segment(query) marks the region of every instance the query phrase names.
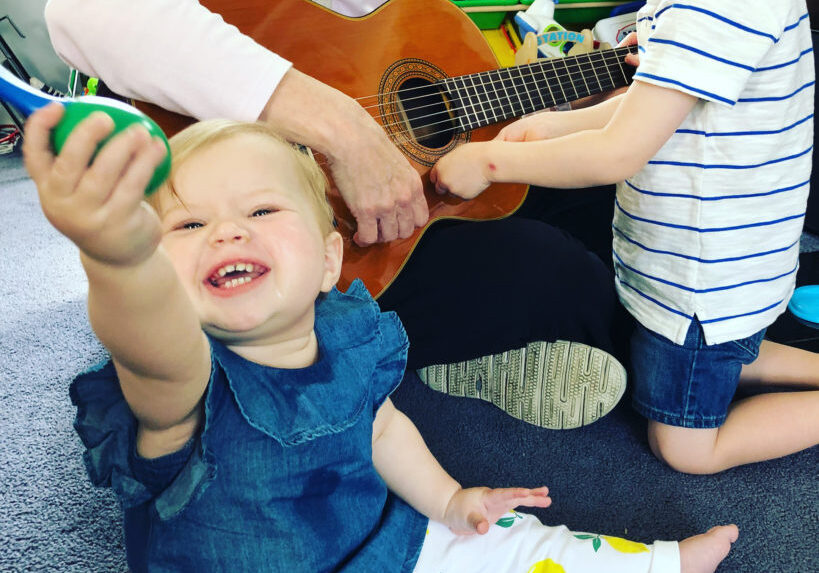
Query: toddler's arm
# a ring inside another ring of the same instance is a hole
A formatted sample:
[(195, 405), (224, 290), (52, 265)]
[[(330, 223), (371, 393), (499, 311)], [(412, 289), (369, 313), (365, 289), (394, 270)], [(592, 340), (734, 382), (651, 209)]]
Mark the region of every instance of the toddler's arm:
[(591, 129), (600, 129), (606, 125), (618, 107), (625, 94), (621, 94), (588, 107), (559, 112), (545, 111), (536, 113), (523, 118), (508, 125), (499, 132), (494, 140), (513, 142), (535, 141), (560, 137), (576, 132)]
[(520, 505), (546, 507), (551, 503), (546, 487), (534, 489), (520, 488), (490, 489), (486, 487), (463, 489), (439, 464), (427, 447), (414, 424), (387, 399), (378, 411), (374, 424), (373, 439), (373, 461), (376, 468), (390, 489), (419, 511), (431, 519), (445, 524), (458, 534), (486, 533), (490, 525), (511, 509)]
[(112, 131), (113, 123), (105, 114), (94, 114), (73, 131), (59, 156), (54, 157), (49, 145), (49, 133), (62, 116), (62, 105), (51, 105), (30, 116), (23, 151), (26, 165), (38, 189), (43, 211), (50, 222), (78, 246), (89, 284), (89, 318), (99, 339), (111, 352), (125, 397), (140, 422), (140, 450), (143, 455), (159, 455), (154, 447), (145, 451), (142, 445), (165, 443), (159, 450), (171, 448), (195, 427), (198, 415), (196, 407), (207, 383), (210, 369), (209, 348), (196, 314), (170, 262), (159, 246), (161, 231), (157, 215), (143, 200), (143, 192), (153, 171), (165, 154), (164, 144), (152, 140), (143, 128), (133, 128), (113, 138), (90, 162), (99, 143)]
[(545, 187), (578, 188), (613, 183), (627, 179), (642, 168), (666, 142), (694, 107), (697, 98), (683, 92), (636, 81), (623, 96), (614, 102), (610, 100), (577, 113), (595, 114), (594, 108), (604, 106), (613, 113), (605, 125), (546, 140), (519, 142), (497, 140), (464, 144), (440, 159), (429, 174), (439, 193), (450, 192), (466, 199), (475, 197), (493, 182), (521, 182)]

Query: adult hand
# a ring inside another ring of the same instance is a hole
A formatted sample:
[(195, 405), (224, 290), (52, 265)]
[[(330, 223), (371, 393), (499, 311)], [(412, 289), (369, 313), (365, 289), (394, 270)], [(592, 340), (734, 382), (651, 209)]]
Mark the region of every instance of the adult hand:
[(260, 118), (274, 124), (288, 139), (308, 145), (327, 158), (333, 179), (341, 195), (357, 222), (358, 228), (353, 238), (361, 246), (409, 237), (416, 228), (426, 224), (429, 214), (420, 176), (372, 117), (362, 106), (341, 92), (292, 68), (285, 75), (276, 88)]
[[(430, 180), (435, 186), (436, 192), (440, 194), (451, 193), (464, 199), (471, 199), (479, 195), (489, 186), (491, 182), (485, 172), (487, 162), (485, 158), (488, 142), (474, 142), (461, 145), (441, 158), (430, 172)], [(491, 163), (488, 168), (491, 170)]]
[(507, 512), (519, 506), (540, 507), (545, 508), (551, 504), (551, 500), (548, 496), (548, 487), (541, 487), (536, 489), (516, 488), (491, 489), (486, 487), (459, 489), (450, 500), (444, 515), (444, 522), (454, 533), (467, 535), (476, 533), (484, 534), (488, 531), (490, 524), (494, 523)]
[(166, 152), (163, 142), (151, 139), (144, 127), (135, 126), (114, 137), (93, 157), (98, 145), (113, 131), (113, 121), (104, 113), (94, 113), (76, 127), (67, 139), (59, 156), (54, 156), (50, 144), (50, 133), (65, 112), (62, 105), (52, 104), (31, 115), (26, 124), (23, 151), (25, 165), (37, 187), (43, 212), (54, 227), (74, 242), (88, 257), (107, 264), (122, 265), (136, 264), (148, 258), (155, 250), (161, 239), (161, 230), (158, 216), (143, 200), (144, 190)]

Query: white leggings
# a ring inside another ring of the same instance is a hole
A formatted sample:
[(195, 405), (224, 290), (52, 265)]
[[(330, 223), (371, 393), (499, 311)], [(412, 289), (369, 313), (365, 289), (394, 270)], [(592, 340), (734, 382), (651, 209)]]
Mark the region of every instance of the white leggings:
[(550, 573), (579, 573), (586, 572), (601, 573), (680, 573), (679, 547), (676, 542), (657, 541), (652, 545), (645, 545), (610, 536), (571, 532), (564, 526), (551, 527), (543, 525), (536, 517), (512, 511), (491, 526), (485, 535), (460, 536), (454, 534), (445, 526), (430, 520), (424, 542), (414, 573)]

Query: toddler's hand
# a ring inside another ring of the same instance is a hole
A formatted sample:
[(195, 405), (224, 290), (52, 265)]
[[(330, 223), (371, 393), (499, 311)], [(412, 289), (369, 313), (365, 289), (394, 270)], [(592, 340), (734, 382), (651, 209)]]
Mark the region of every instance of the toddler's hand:
[(152, 140), (143, 127), (131, 128), (114, 137), (94, 156), (97, 146), (113, 129), (113, 121), (103, 113), (94, 113), (76, 127), (67, 140), (59, 156), (55, 157), (50, 146), (50, 131), (57, 125), (63, 114), (63, 105), (52, 104), (31, 115), (26, 124), (23, 151), (25, 164), (38, 189), (43, 212), (54, 227), (74, 242), (88, 257), (107, 264), (130, 265), (143, 261), (154, 252), (161, 238), (161, 229), (157, 215), (143, 200), (143, 193), (156, 167), (167, 152), (161, 142)]
[(485, 190), (491, 184), (488, 178), (484, 173), (484, 159), (483, 154), (487, 142), (475, 142), (462, 145), (447, 154), (439, 160), (430, 172), (430, 180), (435, 186), (436, 192), (440, 194), (451, 193), (465, 199), (472, 199)]
[(495, 138), (497, 140), (513, 142), (522, 142), (543, 140), (565, 135), (559, 129), (560, 113), (555, 113), (548, 111), (542, 111), (520, 119), (506, 126), (499, 132)]
[(545, 508), (551, 504), (551, 500), (548, 496), (548, 487), (542, 487), (534, 489), (520, 488), (512, 488), (492, 489), (485, 487), (462, 489), (454, 494), (447, 507), (444, 518), (444, 522), (455, 534), (484, 534), (488, 531), (490, 524), (494, 523), (508, 511), (519, 506), (540, 507)]

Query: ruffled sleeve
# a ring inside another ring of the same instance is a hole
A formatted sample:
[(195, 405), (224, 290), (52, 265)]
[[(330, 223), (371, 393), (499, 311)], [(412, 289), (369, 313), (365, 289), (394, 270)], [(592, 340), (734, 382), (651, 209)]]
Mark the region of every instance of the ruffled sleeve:
[[(375, 364), (371, 374), (371, 396), (373, 403), (373, 411), (377, 410), (391, 393), (397, 388), (403, 378), (405, 370), (409, 342), (404, 328), (395, 312), (381, 312), (380, 308), (359, 279), (352, 282), (346, 293), (342, 294), (335, 291), (330, 296), (330, 300), (336, 300), (350, 310), (348, 316), (336, 310), (336, 305), (325, 304), (317, 308), (317, 319), (320, 317), (326, 320), (316, 321), (323, 327), (317, 331), (326, 337), (346, 340), (348, 347), (353, 346), (352, 342), (360, 344), (359, 352), (366, 348), (366, 356)], [(344, 337), (337, 334), (329, 336), (331, 329), (337, 330), (342, 328), (359, 331), (358, 336), (352, 336), (348, 332)]]
[(77, 376), (70, 387), (70, 397), (77, 410), (74, 426), (86, 448), (83, 457), (87, 472), (93, 484), (100, 487), (111, 487), (125, 509), (148, 501), (152, 496), (148, 488), (133, 476), (130, 466), (130, 451), (135, 448), (137, 422), (122, 394), (113, 363), (109, 360)]
[[(127, 509), (151, 501), (161, 519), (168, 519), (176, 515), (205, 488), (215, 474), (215, 464), (203, 449), (199, 436), (195, 436), (179, 451), (158, 458), (144, 459), (136, 453), (136, 439), (137, 421), (125, 399), (112, 361), (108, 360), (95, 366), (76, 377), (70, 387), (70, 397), (77, 410), (74, 426), (86, 448), (83, 457), (87, 472), (93, 484), (100, 487), (110, 487), (117, 496), (123, 508)], [(207, 395), (212, 395), (213, 374)]]

